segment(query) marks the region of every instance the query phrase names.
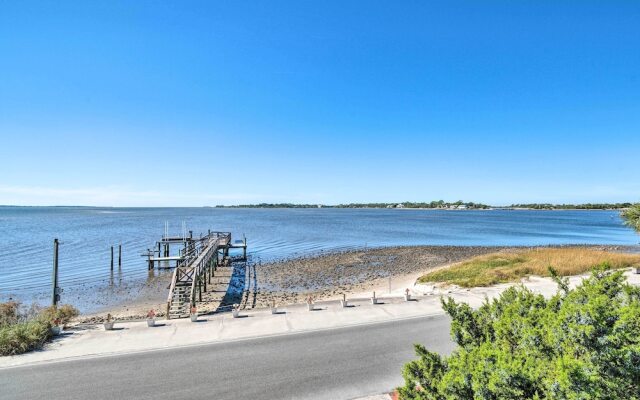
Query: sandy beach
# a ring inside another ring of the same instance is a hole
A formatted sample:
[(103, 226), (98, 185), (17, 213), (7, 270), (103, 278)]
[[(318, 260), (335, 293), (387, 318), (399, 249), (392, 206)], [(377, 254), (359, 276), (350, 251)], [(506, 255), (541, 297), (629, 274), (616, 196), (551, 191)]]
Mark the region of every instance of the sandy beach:
[[(279, 306), (302, 303), (310, 296), (316, 301), (340, 299), (344, 294), (348, 297), (369, 297), (374, 290), (378, 295), (400, 294), (407, 288), (413, 288), (417, 278), (430, 271), (476, 256), (499, 251), (516, 251), (524, 247), (466, 246), (408, 246), (375, 248), (324, 253), (266, 263), (246, 262), (235, 262), (228, 266), (219, 268), (198, 306), (199, 313), (206, 314), (228, 310), (232, 304), (240, 304), (242, 309), (263, 308), (274, 303)], [(117, 306), (82, 316), (80, 322), (100, 322), (110, 312), (117, 320), (133, 320), (145, 318), (148, 309), (154, 309), (160, 318), (164, 315), (170, 275), (164, 274), (151, 278), (139, 289), (126, 286), (122, 289), (123, 302)], [(633, 248), (622, 246), (587, 246), (591, 248), (610, 251), (633, 251)], [(111, 296), (119, 294), (111, 292)]]

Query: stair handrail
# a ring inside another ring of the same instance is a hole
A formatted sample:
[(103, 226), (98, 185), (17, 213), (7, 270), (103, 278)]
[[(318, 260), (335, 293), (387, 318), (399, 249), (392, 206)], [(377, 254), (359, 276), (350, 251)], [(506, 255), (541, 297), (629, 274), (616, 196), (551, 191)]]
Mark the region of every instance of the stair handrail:
[(173, 272), (168, 298), (167, 303), (167, 310), (166, 315), (167, 319), (170, 319), (170, 309), (173, 297), (173, 293), (176, 285), (178, 271), (181, 267), (176, 267)]
[(212, 251), (217, 251), (219, 238), (217, 236), (215, 240), (209, 236), (208, 243), (202, 248), (204, 249), (208, 248), (207, 252), (201, 252), (197, 259), (193, 261), (198, 263), (194, 268), (194, 271), (190, 294), (190, 306), (195, 306), (195, 298), (196, 288), (197, 282), (203, 269), (204, 269), (205, 261), (208, 257)]

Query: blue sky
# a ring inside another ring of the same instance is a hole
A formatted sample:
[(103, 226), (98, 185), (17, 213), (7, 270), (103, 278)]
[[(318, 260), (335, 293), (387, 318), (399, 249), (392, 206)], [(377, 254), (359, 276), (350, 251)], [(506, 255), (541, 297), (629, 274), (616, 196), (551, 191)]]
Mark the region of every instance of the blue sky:
[(48, 205), (187, 206), (265, 202), (327, 203), (381, 201), (464, 200), (488, 203), (638, 201), (640, 197), (640, 2), (489, 1), (485, 2), (422, 1), (116, 2), (20, 2), (0, 2), (0, 204)]

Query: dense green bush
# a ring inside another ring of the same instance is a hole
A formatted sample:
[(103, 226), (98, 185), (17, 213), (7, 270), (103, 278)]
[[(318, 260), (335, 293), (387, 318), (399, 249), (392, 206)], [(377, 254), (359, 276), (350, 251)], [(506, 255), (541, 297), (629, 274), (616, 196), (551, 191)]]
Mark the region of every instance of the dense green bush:
[(41, 308), (37, 306), (32, 306), (26, 310), (22, 310), (19, 303), (13, 302), (0, 303), (0, 355), (14, 355), (41, 348), (47, 341), (51, 339), (51, 327), (56, 323), (63, 326), (67, 324), (72, 318), (78, 315), (78, 310), (69, 305), (63, 305), (59, 307), (55, 307)]
[(630, 207), (622, 212), (622, 216), (628, 226), (630, 226), (636, 230), (636, 231), (640, 232), (640, 202)]
[(487, 301), (479, 310), (473, 310), (466, 304), (457, 304), (452, 299), (442, 300), (443, 309), (452, 317), (451, 333), (457, 348), (449, 357), (443, 357), (429, 351), (420, 345), (416, 345), (418, 360), (408, 363), (403, 370), (405, 386), (398, 389), (401, 399), (640, 399), (640, 288), (626, 284), (622, 271), (606, 272), (606, 266), (601, 266), (577, 288), (569, 291), (566, 281), (556, 278), (560, 288), (559, 292), (549, 300), (522, 287), (513, 287), (493, 301)]

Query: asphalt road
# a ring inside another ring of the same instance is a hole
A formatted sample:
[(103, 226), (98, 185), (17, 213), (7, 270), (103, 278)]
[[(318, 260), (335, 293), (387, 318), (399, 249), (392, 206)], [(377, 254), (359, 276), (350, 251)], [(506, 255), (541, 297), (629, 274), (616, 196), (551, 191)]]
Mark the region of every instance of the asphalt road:
[(431, 349), (446, 354), (454, 348), (449, 336), (449, 318), (444, 316), (438, 316), (287, 335), (114, 356), (81, 359), (5, 369), (0, 369), (0, 399), (126, 399), (234, 399), (347, 399), (384, 392), (402, 384), (401, 369), (403, 364), (415, 357), (412, 343), (422, 343)]

